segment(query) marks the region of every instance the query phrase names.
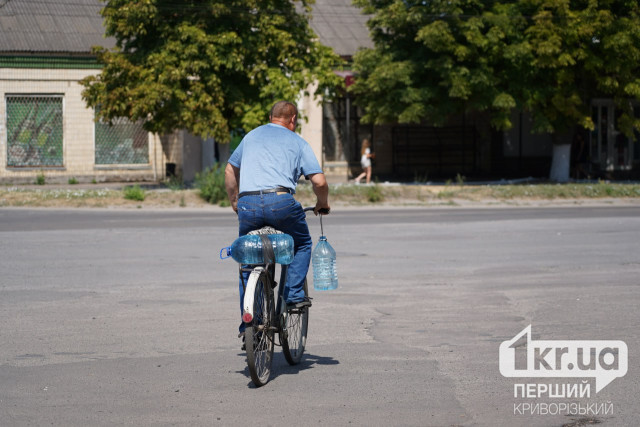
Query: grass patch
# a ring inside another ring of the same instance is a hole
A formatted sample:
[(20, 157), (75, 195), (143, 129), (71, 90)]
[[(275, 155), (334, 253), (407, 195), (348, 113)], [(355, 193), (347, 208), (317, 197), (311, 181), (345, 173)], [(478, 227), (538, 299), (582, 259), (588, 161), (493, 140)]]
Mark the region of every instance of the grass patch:
[(488, 186), (488, 196), (494, 198), (506, 199), (521, 198), (544, 199), (598, 198), (609, 198), (607, 197), (619, 198), (640, 197), (640, 185), (636, 184), (625, 184), (602, 182), (595, 183), (563, 184), (547, 184), (492, 186)]
[(128, 186), (124, 188), (123, 192), (124, 194), (124, 198), (128, 200), (139, 201), (144, 201), (146, 197), (145, 190), (140, 187), (141, 186), (137, 185), (132, 186)]
[(376, 184), (367, 188), (366, 197), (367, 195), (367, 200), (372, 203), (378, 203), (383, 201), (384, 200), (384, 196), (381, 187), (376, 182)]
[[(373, 186), (367, 185), (343, 184), (330, 184), (329, 197), (330, 204), (336, 201), (348, 204), (356, 205), (360, 205), (368, 203), (377, 203), (385, 199), (391, 190), (377, 184)], [(295, 197), (303, 206), (311, 206), (315, 205), (316, 199), (312, 189), (312, 185), (308, 183), (303, 183), (297, 186)]]
[(458, 196), (458, 192), (456, 191), (445, 190), (443, 191), (439, 191), (437, 194), (437, 198), (440, 199), (449, 199), (454, 198)]
[[(640, 199), (640, 184), (616, 183), (602, 181), (589, 183), (551, 184), (487, 185), (475, 185), (465, 182), (464, 186), (452, 185), (448, 186), (420, 185), (395, 185), (377, 184), (373, 185), (331, 184), (329, 200), (332, 206), (363, 206), (383, 203), (398, 206), (413, 205), (424, 206), (448, 204), (452, 206), (461, 201), (495, 204), (516, 204), (539, 200), (561, 200)], [(45, 187), (39, 188), (15, 186), (0, 186), (0, 206), (49, 207), (106, 207), (113, 206), (132, 207), (193, 207), (205, 206), (210, 201), (205, 201), (202, 189), (162, 190), (144, 190), (137, 185), (123, 190), (66, 188), (60, 189)], [(316, 199), (309, 182), (304, 182), (297, 186), (295, 198), (304, 206), (314, 206)], [(214, 177), (206, 177), (205, 182), (213, 181), (212, 186), (218, 185), (217, 202), (221, 206), (228, 206), (222, 173), (219, 173), (217, 185)], [(129, 201), (133, 200), (141, 204), (134, 204)]]
[(174, 191), (178, 191), (184, 189), (184, 185), (182, 180), (181, 177), (180, 177), (173, 175), (172, 176), (165, 180), (165, 184), (170, 190)]
[(8, 187), (10, 188), (0, 190), (0, 201), (3, 206), (18, 206), (29, 207), (50, 206), (54, 207), (65, 206), (77, 207), (88, 206), (105, 206), (109, 200), (121, 197), (121, 192), (110, 190), (85, 190), (57, 189), (43, 190), (39, 189), (33, 190), (16, 187)]

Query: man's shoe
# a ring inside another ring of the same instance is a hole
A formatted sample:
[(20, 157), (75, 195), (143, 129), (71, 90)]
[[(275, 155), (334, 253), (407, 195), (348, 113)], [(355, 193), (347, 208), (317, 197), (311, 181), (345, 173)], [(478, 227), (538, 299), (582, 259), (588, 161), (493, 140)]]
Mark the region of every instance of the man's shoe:
[(245, 336), (245, 332), (243, 331), (238, 334), (238, 338), (241, 338), (242, 340), (242, 344), (241, 349), (242, 351), (246, 351)]
[(309, 297), (305, 297), (302, 301), (298, 302), (295, 302), (287, 303), (287, 307), (286, 305), (287, 310), (300, 309), (307, 307), (311, 307), (312, 305), (311, 299)]

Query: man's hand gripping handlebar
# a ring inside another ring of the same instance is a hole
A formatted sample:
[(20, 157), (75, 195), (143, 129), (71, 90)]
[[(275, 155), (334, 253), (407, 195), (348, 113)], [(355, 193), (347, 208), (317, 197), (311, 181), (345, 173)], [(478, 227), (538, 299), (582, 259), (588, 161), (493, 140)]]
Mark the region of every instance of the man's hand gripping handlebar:
[(317, 206), (315, 207), (308, 207), (304, 208), (304, 212), (306, 212), (313, 211), (316, 216), (319, 214), (322, 215), (328, 215), (330, 212), (330, 208), (325, 208), (323, 207), (321, 208)]

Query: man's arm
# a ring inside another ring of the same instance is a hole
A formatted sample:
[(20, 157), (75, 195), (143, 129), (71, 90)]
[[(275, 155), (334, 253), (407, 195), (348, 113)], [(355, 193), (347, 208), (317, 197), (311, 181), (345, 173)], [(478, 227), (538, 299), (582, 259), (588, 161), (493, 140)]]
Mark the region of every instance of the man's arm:
[(318, 215), (320, 209), (326, 209), (328, 214), (330, 210), (330, 206), (328, 201), (329, 189), (324, 173), (317, 173), (309, 176), (312, 184), (313, 190), (317, 198), (317, 202), (314, 210), (314, 214)]
[(239, 186), (239, 179), (240, 169), (228, 163), (225, 169), (225, 185), (229, 201), (234, 211), (237, 213), (237, 209)]

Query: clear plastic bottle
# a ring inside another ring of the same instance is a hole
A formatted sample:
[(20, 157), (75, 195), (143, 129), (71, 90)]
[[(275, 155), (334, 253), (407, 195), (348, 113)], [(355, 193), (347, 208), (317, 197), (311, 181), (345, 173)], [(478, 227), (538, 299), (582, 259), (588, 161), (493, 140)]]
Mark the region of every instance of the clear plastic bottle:
[[(221, 251), (221, 258), (223, 258), (222, 253), (226, 250), (227, 257), (230, 256), (237, 262), (241, 264), (260, 264), (264, 263), (262, 247), (262, 241), (260, 235), (245, 235), (236, 239), (230, 247), (224, 248)], [(287, 234), (270, 234), (266, 236), (271, 240), (277, 264), (289, 265), (292, 262), (294, 254), (294, 245), (293, 238)]]
[(336, 255), (335, 251), (324, 236), (320, 236), (318, 243), (312, 252), (312, 261), (314, 284), (314, 290), (332, 290), (338, 288), (338, 281), (336, 261)]

